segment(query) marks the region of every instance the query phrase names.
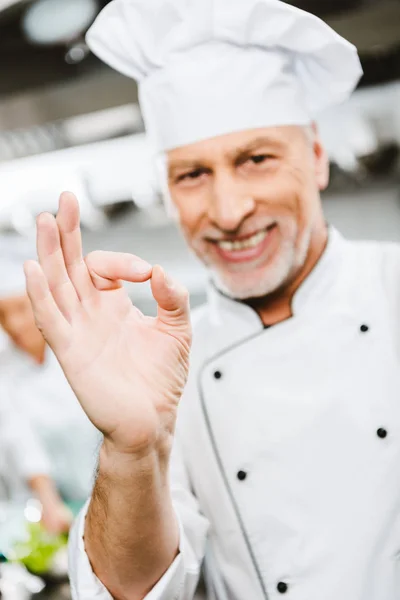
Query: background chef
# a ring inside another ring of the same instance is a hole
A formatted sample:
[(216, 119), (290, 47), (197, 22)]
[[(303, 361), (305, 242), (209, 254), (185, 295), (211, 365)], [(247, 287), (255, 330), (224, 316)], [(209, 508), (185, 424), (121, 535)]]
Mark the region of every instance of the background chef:
[(10, 496), (15, 500), (24, 498), (33, 491), (39, 498), (43, 506), (43, 522), (50, 529), (56, 531), (67, 531), (71, 523), (71, 517), (62, 500), (83, 503), (90, 493), (95, 466), (99, 435), (82, 411), (55, 357), (46, 344), (34, 321), (31, 305), (26, 293), (23, 266), (24, 260), (36, 255), (32, 243), (16, 235), (3, 235), (0, 239), (0, 325), (8, 340), (0, 354), (1, 419), (3, 456), (6, 469), (4, 475)]
[[(57, 220), (45, 214), (38, 221), (39, 262), (26, 265), (28, 287), (37, 319), (58, 356), (88, 416), (104, 434), (98, 477), (90, 505), (77, 524), (70, 555), (74, 598), (188, 600), (193, 597), (203, 556), (211, 556), (211, 584), (218, 599), (276, 599), (285, 594), (295, 600), (396, 600), (400, 587), (400, 477), (400, 426), (398, 333), (400, 254), (398, 246), (348, 242), (325, 224), (319, 195), (328, 182), (328, 160), (312, 122), (316, 112), (346, 99), (362, 74), (355, 49), (315, 17), (275, 0), (114, 1), (106, 7), (89, 33), (88, 43), (101, 58), (139, 82), (141, 103), (149, 135), (166, 158), (164, 165), (170, 200), (189, 245), (209, 268), (212, 281), (208, 304), (193, 317), (194, 339), (189, 377), (184, 397), (177, 411), (188, 368), (189, 325), (185, 293), (158, 268), (126, 255), (96, 254), (82, 260), (76, 200), (69, 194), (62, 196)], [(140, 282), (149, 279), (160, 310), (156, 319), (145, 318), (132, 307), (119, 283), (121, 279)]]

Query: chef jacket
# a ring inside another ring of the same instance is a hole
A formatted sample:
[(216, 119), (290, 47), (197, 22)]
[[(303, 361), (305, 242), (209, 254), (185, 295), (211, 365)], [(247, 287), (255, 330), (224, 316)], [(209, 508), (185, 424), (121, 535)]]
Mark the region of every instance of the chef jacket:
[(26, 416), (11, 403), (4, 381), (0, 375), (0, 501), (15, 497), (15, 487), (9, 479), (15, 477), (15, 469), (18, 473), (18, 478), (26, 482), (34, 476), (42, 475), (49, 476), (51, 468), (47, 454), (34, 430)]
[[(331, 228), (328, 245), (320, 261), (295, 294), (292, 304), (293, 317), (266, 329), (255, 312), (245, 304), (231, 300), (211, 288), (209, 302), (194, 316), (194, 341), (189, 381), (180, 406), (171, 473), (172, 496), (180, 527), (180, 553), (145, 600), (192, 600), (204, 555), (213, 587), (209, 596), (218, 600), (277, 600), (283, 596), (291, 600), (398, 600), (400, 596), (400, 371), (399, 367), (400, 273), (400, 247), (391, 243), (349, 242)], [(84, 549), (83, 536), (85, 510), (75, 526), (70, 548), (70, 567), (74, 600), (108, 600), (112, 598), (93, 573)]]
[[(27, 475), (45, 474), (52, 477), (65, 500), (76, 501), (86, 500), (91, 491), (101, 437), (84, 413), (66, 379), (54, 354), (47, 347), (44, 364), (40, 365), (35, 363), (24, 353), (10, 347), (7, 353), (7, 357), (3, 357), (0, 373), (4, 400), (12, 407), (14, 416), (8, 422), (7, 434), (9, 451), (7, 475), (11, 495), (18, 498), (26, 496), (29, 492), (26, 487)], [(26, 435), (26, 423), (29, 424), (30, 435), (27, 440)]]

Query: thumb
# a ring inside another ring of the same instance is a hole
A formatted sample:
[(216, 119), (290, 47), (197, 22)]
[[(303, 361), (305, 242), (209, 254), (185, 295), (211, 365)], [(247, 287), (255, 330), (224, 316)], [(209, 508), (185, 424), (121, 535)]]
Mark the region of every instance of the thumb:
[(176, 326), (186, 326), (190, 329), (189, 295), (186, 288), (166, 275), (163, 269), (159, 265), (153, 267), (151, 282), (151, 287), (154, 298), (158, 305), (158, 318), (165, 324)]

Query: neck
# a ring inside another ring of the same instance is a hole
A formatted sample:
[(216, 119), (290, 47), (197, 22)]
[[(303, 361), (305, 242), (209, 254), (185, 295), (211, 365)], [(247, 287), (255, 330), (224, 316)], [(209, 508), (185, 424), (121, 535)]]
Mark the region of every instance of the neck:
[(322, 227), (318, 227), (312, 234), (307, 257), (302, 268), (296, 274), (289, 284), (272, 294), (265, 297), (249, 301), (248, 304), (257, 311), (264, 325), (273, 325), (292, 317), (292, 301), (295, 293), (319, 261), (326, 247), (328, 239), (328, 231), (325, 223)]

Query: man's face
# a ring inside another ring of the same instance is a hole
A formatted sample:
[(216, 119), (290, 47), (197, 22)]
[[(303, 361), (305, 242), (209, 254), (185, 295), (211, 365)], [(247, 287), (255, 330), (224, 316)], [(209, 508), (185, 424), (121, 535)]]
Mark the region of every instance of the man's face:
[(19, 295), (14, 297), (0, 298), (0, 325), (16, 346), (23, 351), (29, 354), (38, 362), (42, 362), (44, 356), (45, 344), (43, 337), (35, 324), (32, 308), (29, 299), (27, 295)]
[(286, 126), (245, 131), (222, 136), (169, 151), (167, 156), (169, 189), (172, 201), (178, 212), (180, 224), (188, 244), (202, 261), (209, 267), (219, 288), (234, 298), (241, 299), (261, 297), (277, 290), (291, 282), (304, 264), (315, 228), (323, 225), (319, 193), (328, 183), (328, 161), (315, 132), (310, 128)]

